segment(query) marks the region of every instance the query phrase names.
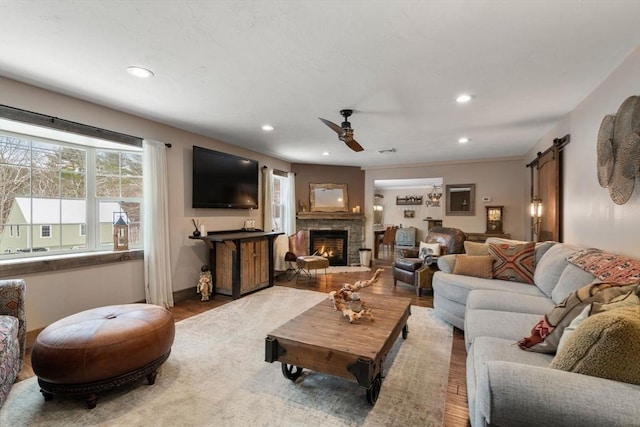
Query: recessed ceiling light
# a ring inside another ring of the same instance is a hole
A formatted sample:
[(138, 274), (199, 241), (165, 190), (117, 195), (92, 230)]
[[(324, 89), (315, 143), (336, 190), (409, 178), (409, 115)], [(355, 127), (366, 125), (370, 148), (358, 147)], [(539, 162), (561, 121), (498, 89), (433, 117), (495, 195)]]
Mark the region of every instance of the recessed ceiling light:
[(466, 143), (470, 141), (470, 139), (466, 137), (462, 137), (458, 139), (458, 142), (461, 143)]
[(472, 96), (468, 94), (461, 94), (456, 98), (456, 102), (461, 103), (465, 103), (469, 102), (472, 98)]
[(127, 68), (127, 72), (136, 77), (143, 78), (149, 78), (154, 76), (153, 72), (147, 69), (140, 67), (135, 66), (131, 66)]
[(267, 132), (272, 131), (275, 129), (272, 125), (266, 124), (262, 126), (262, 130)]
[(331, 154), (330, 152), (323, 152), (322, 154), (323, 156), (327, 156)]

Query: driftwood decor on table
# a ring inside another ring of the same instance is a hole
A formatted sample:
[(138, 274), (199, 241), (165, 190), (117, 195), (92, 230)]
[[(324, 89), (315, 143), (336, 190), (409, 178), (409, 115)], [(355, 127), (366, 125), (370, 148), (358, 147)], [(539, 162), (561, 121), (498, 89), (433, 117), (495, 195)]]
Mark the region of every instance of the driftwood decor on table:
[(640, 97), (635, 95), (626, 99), (620, 106), (616, 115), (607, 115), (603, 118), (599, 130), (597, 142), (597, 175), (599, 184), (604, 188), (608, 188), (611, 199), (618, 205), (626, 204), (633, 193), (635, 182), (635, 178), (640, 176)]
[(374, 320), (373, 314), (370, 308), (366, 307), (365, 301), (360, 298), (358, 291), (364, 288), (372, 285), (378, 281), (380, 275), (385, 269), (379, 268), (369, 280), (359, 280), (352, 284), (345, 283), (339, 291), (331, 291), (328, 298), (332, 301), (336, 311), (341, 311), (344, 316), (349, 318), (350, 324), (361, 318), (368, 318)]

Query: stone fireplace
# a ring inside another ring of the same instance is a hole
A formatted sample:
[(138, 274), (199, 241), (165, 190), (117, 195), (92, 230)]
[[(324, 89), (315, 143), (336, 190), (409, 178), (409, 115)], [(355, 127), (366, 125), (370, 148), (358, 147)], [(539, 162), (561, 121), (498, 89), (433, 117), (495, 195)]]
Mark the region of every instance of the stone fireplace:
[(310, 253), (319, 255), (328, 258), (330, 266), (347, 266), (348, 230), (323, 230), (309, 230), (310, 246)]
[(307, 241), (310, 245), (309, 249), (311, 254), (316, 251), (320, 252), (321, 247), (314, 249), (312, 246), (312, 235), (311, 231), (314, 231), (314, 238), (318, 231), (327, 233), (339, 231), (346, 236), (342, 243), (344, 251), (343, 259), (340, 264), (330, 258), (330, 265), (346, 265), (359, 264), (360, 260), (359, 255), (359, 249), (363, 247), (364, 243), (364, 227), (365, 219), (363, 214), (343, 212), (298, 212), (296, 222), (297, 230), (304, 230), (307, 234)]

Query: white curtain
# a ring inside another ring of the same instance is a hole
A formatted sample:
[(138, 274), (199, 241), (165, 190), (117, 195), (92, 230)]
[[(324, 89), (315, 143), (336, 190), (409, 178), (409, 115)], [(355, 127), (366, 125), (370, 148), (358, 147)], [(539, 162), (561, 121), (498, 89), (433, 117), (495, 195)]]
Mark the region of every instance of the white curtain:
[(263, 171), (263, 227), (264, 231), (273, 231), (273, 208), (272, 197), (274, 181), (273, 169), (268, 167), (263, 167), (262, 171)]
[(283, 230), (286, 235), (291, 235), (296, 233), (296, 214), (295, 191), (295, 174), (290, 171), (287, 175), (287, 182), (286, 191), (283, 197), (284, 210), (283, 221)]
[(143, 140), (143, 230), (145, 295), (147, 303), (162, 306), (167, 308), (174, 306), (171, 278), (168, 199), (168, 184), (166, 152), (167, 148), (164, 143), (148, 140)]

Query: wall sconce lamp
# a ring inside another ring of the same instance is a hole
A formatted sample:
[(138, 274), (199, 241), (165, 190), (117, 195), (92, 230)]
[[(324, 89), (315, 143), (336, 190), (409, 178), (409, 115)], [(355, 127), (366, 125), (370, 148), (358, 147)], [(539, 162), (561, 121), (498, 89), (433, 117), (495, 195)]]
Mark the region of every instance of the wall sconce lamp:
[(532, 232), (535, 242), (539, 241), (539, 237), (540, 227), (542, 220), (542, 200), (536, 195), (532, 200), (530, 204), (530, 215), (532, 219)]

